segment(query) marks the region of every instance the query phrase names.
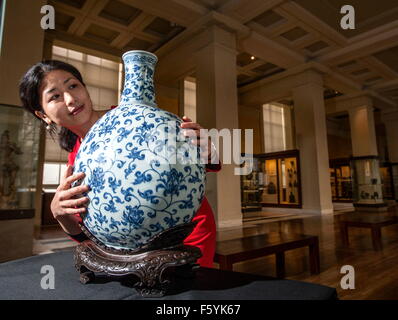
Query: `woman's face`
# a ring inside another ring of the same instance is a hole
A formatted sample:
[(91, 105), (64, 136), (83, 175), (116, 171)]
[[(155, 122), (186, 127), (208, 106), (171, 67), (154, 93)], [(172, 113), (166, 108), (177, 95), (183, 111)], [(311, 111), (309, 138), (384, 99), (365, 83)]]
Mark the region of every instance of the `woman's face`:
[(53, 122), (60, 126), (67, 128), (74, 131), (73, 128), (83, 127), (89, 123), (93, 116), (92, 102), (88, 92), (81, 82), (70, 73), (63, 70), (55, 70), (48, 73), (43, 80), (39, 90), (41, 102), (45, 115), (38, 115), (41, 117), (48, 123)]

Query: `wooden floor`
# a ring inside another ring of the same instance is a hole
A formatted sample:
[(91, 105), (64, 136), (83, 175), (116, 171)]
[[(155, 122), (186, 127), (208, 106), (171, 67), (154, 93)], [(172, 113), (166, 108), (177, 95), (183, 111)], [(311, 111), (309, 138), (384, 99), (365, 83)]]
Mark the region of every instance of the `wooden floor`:
[[(342, 245), (338, 221), (345, 216), (355, 214), (382, 214), (380, 213), (342, 213), (333, 215), (296, 217), (284, 220), (269, 222), (265, 219), (244, 223), (243, 227), (219, 230), (218, 235), (218, 240), (230, 239), (265, 233), (270, 231), (300, 233), (315, 235), (319, 235), (321, 273), (317, 275), (310, 275), (308, 263), (308, 249), (297, 249), (286, 253), (286, 279), (298, 280), (331, 286), (337, 289), (339, 299), (398, 299), (398, 225), (387, 226), (382, 229), (382, 242), (384, 247), (382, 251), (377, 252), (373, 250), (372, 242), (369, 229), (351, 228), (349, 234), (351, 245), (347, 248)], [(275, 276), (275, 256), (261, 258), (234, 264), (234, 271), (264, 275)], [(355, 273), (355, 289), (349, 289), (343, 290), (339, 284), (344, 274), (339, 272), (344, 265), (350, 265), (354, 267)], [(388, 215), (398, 215), (397, 206), (389, 209)]]
[[(218, 240), (232, 239), (266, 233), (271, 231), (291, 233), (301, 233), (319, 236), (321, 273), (317, 275), (310, 275), (308, 261), (308, 249), (304, 248), (286, 252), (286, 278), (321, 284), (336, 288), (340, 299), (398, 299), (398, 225), (387, 226), (382, 229), (382, 236), (383, 250), (378, 252), (374, 251), (369, 229), (363, 229), (351, 228), (349, 234), (350, 244), (349, 248), (343, 246), (338, 223), (339, 219), (345, 216), (358, 213), (350, 213), (345, 212), (322, 216), (314, 216), (306, 215), (283, 217), (279, 219), (258, 219), (244, 222), (242, 227), (222, 229), (217, 232)], [(65, 247), (75, 246), (76, 243), (67, 238), (60, 228), (47, 228), (42, 231), (41, 239), (35, 242), (35, 254), (48, 253), (60, 250)], [(234, 271), (264, 275), (275, 276), (275, 259), (273, 255), (248, 261), (234, 264)], [(339, 284), (344, 275), (339, 272), (344, 265), (350, 265), (354, 267), (355, 273), (355, 289), (343, 290)], [(387, 214), (398, 215), (398, 207), (391, 208)]]

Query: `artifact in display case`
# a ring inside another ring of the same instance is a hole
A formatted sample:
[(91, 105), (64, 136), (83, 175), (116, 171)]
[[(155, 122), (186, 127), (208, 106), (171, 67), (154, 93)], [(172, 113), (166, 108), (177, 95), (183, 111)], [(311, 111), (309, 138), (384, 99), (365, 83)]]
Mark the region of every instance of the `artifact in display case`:
[(0, 105), (1, 109), (0, 130), (0, 219), (32, 218), (34, 214), (34, 196), (36, 189), (36, 184), (38, 157), (40, 123), (30, 114), (18, 106)]

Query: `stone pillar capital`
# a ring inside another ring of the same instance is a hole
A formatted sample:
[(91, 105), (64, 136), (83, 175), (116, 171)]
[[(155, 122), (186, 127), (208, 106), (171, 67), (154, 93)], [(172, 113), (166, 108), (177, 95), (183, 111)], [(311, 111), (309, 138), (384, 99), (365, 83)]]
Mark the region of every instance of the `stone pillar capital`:
[(312, 84), (318, 85), (323, 87), (323, 82), (324, 84), (323, 77), (323, 73), (316, 69), (316, 68), (311, 67), (307, 69), (306, 69), (301, 72), (294, 75), (297, 85), (292, 89), (294, 89), (303, 85)]
[(357, 109), (363, 108), (367, 107), (373, 110), (373, 99), (368, 95), (358, 95), (354, 96), (343, 96), (332, 99), (333, 101), (328, 102), (328, 105), (332, 104), (335, 106), (336, 110), (344, 110), (350, 112), (348, 113), (353, 112)]
[(243, 24), (240, 23), (234, 19), (231, 18), (216, 11), (210, 11), (207, 15), (202, 18), (201, 23), (201, 29), (207, 29), (215, 26), (228, 32), (235, 34), (240, 38), (248, 37), (251, 33), (251, 29)]
[(221, 50), (222, 51), (226, 51), (234, 55), (238, 54), (237, 53), (236, 46), (236, 34), (214, 22), (206, 27), (199, 36), (206, 40), (202, 42), (204, 44), (194, 52), (195, 59), (200, 59), (202, 55), (207, 56), (212, 52)]
[(359, 98), (359, 100), (350, 100), (351, 104), (348, 104), (348, 111), (350, 123), (353, 154), (355, 157), (366, 156), (370, 156), (377, 155), (377, 143), (373, 107), (370, 100), (366, 97), (363, 99)]

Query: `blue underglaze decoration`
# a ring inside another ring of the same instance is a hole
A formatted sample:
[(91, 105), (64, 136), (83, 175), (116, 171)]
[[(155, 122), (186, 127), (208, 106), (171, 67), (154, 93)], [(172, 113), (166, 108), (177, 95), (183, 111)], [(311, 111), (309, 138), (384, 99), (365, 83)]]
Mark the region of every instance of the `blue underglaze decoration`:
[(125, 70), (125, 85), (118, 107), (108, 112), (96, 122), (83, 140), (75, 161), (75, 172), (85, 172), (86, 176), (82, 183), (89, 185), (91, 189), (87, 194), (90, 200), (83, 222), (86, 228), (101, 242), (109, 247), (119, 249), (137, 249), (146, 244), (157, 234), (174, 226), (189, 223), (198, 209), (204, 196), (205, 188), (205, 166), (197, 162), (189, 162), (189, 155), (198, 155), (200, 150), (181, 135), (180, 125), (182, 120), (174, 114), (160, 109), (156, 106), (153, 79), (157, 57), (149, 52), (139, 51), (130, 51), (123, 55)]

